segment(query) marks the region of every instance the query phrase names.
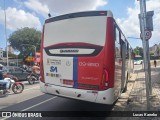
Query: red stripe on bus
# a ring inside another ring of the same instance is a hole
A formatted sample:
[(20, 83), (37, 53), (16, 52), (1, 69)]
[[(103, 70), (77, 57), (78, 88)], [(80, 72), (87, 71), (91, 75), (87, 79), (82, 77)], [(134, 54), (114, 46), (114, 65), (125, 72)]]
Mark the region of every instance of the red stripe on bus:
[(115, 48), (114, 43), (115, 45), (114, 36), (114, 31), (113, 33), (114, 29), (114, 21), (112, 17), (107, 17), (107, 25), (106, 36), (105, 51), (105, 55), (104, 59), (106, 66), (105, 66), (108, 71), (108, 88), (110, 88), (114, 87), (114, 77), (115, 61), (115, 57), (114, 46)]

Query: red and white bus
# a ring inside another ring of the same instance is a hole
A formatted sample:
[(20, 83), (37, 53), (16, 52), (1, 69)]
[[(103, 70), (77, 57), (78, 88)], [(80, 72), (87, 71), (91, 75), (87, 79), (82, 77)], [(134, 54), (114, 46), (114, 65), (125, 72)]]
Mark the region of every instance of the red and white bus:
[(133, 62), (131, 57), (132, 49), (122, 32), (116, 23), (114, 19), (111, 11), (89, 11), (85, 12), (73, 13), (59, 16), (47, 19), (43, 27), (43, 31), (41, 45), (41, 76), (40, 87), (42, 92), (64, 97), (87, 101), (104, 104), (112, 104), (116, 101), (123, 91), (127, 90), (126, 89), (128, 77), (133, 67)]

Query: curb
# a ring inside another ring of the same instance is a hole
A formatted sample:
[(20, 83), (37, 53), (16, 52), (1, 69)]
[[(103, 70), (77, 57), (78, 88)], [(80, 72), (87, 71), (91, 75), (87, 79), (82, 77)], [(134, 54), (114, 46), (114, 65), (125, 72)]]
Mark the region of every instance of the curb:
[(112, 110), (113, 111), (124, 111), (126, 107), (130, 101), (129, 97), (132, 90), (134, 86), (134, 84), (137, 78), (138, 73), (132, 73), (131, 76), (128, 81), (127, 87), (127, 91), (126, 92), (121, 94), (121, 95), (114, 106)]

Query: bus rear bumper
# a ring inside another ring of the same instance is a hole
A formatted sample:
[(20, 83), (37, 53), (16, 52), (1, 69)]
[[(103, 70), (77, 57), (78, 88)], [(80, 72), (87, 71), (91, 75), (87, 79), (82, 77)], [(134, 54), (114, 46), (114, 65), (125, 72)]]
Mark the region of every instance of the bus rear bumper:
[(103, 91), (89, 90), (85, 90), (72, 88), (64, 87), (48, 84), (46, 84), (42, 82), (40, 82), (40, 88), (42, 92), (55, 95), (64, 97), (76, 99), (90, 102), (98, 103), (102, 104), (106, 104), (110, 105), (114, 103), (115, 99), (114, 98), (114, 90), (113, 88), (109, 88), (109, 89)]

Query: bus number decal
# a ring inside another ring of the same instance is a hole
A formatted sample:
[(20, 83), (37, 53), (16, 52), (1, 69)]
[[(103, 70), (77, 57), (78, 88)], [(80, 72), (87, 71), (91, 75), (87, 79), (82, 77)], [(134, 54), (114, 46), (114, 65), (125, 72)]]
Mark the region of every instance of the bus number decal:
[(58, 72), (57, 67), (53, 66), (50, 67), (50, 72), (56, 72), (57, 73)]
[(62, 76), (59, 74), (47, 73), (46, 72), (46, 76), (50, 77), (54, 77), (58, 78)]

